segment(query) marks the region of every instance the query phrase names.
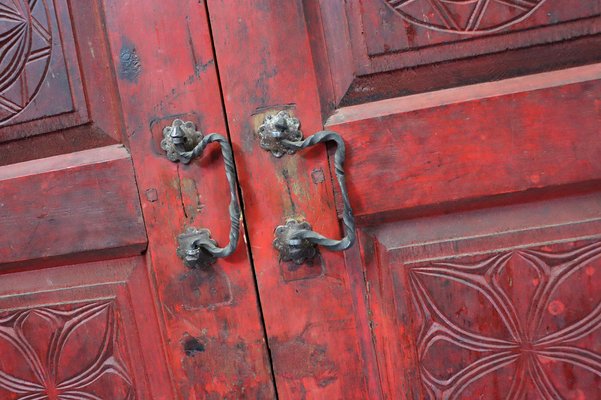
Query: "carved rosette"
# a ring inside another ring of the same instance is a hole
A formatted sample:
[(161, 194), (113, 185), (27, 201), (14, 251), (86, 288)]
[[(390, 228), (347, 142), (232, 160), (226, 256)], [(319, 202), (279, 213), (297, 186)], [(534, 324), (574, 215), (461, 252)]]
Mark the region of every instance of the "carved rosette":
[(281, 111), (274, 115), (269, 115), (265, 117), (263, 124), (259, 127), (258, 132), (261, 148), (270, 151), (276, 157), (281, 157), (285, 154), (294, 154), (296, 150), (284, 147), (282, 140), (297, 142), (303, 139), (303, 135), (300, 129), (300, 121), (296, 118), (292, 116), (286, 111)]
[(43, 399), (48, 400), (71, 399), (96, 399), (131, 400), (136, 397), (130, 373), (120, 351), (118, 342), (119, 332), (113, 302), (109, 301), (98, 301), (84, 304), (56, 306), (5, 312), (0, 312), (0, 399)]
[(50, 63), (52, 48), (52, 30), (46, 0), (31, 1), (23, 0), (0, 0), (0, 125), (18, 115), (31, 103), (38, 93), (46, 76)]
[[(596, 277), (601, 271), (601, 244), (593, 243), (577, 248), (568, 248), (560, 252), (544, 250), (516, 250), (464, 261), (460, 259), (411, 267), (408, 275), (414, 304), (417, 309), (416, 321), (420, 321), (416, 334), (421, 380), (431, 399), (470, 398), (490, 398), (499, 385), (506, 385), (504, 399), (539, 398), (543, 399), (585, 398), (585, 392), (598, 399), (599, 386), (585, 382), (597, 382), (601, 376), (601, 301)], [(563, 380), (576, 367), (578, 379)]]
[(527, 18), (543, 4), (546, 0), (384, 0), (394, 11), (409, 23), (427, 28), (432, 30), (463, 34), (478, 34), (498, 31), (520, 22)]

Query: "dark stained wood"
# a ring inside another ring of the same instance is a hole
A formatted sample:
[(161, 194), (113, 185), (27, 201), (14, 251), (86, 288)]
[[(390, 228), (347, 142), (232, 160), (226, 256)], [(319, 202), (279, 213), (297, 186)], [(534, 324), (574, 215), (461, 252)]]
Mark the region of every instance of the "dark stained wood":
[(114, 74), (117, 78), (124, 115), (125, 129), (132, 153), (148, 236), (152, 275), (160, 302), (160, 314), (165, 320), (165, 334), (168, 363), (179, 396), (184, 399), (260, 398), (267, 399), (275, 397), (267, 350), (257, 300), (252, 268), (242, 238), (235, 254), (203, 270), (188, 270), (176, 255), (176, 237), (190, 226), (208, 228), (219, 244), (224, 246), (228, 240), (229, 220), (227, 206), (229, 194), (223, 161), (218, 146), (210, 146), (200, 159), (188, 165), (175, 164), (167, 160), (160, 146), (163, 128), (177, 118), (193, 121), (204, 134), (215, 132), (227, 135), (205, 5), (195, 0), (168, 2), (159, 0), (142, 3), (106, 0), (104, 6)]
[(131, 159), (126, 149), (119, 145), (95, 149), (0, 167), (0, 269), (19, 266), (47, 265), (69, 262), (80, 262), (84, 260), (140, 254), (146, 247), (146, 237)]
[(170, 385), (164, 379), (167, 373), (161, 336), (156, 322), (158, 317), (146, 272), (147, 267), (142, 257), (75, 265), (68, 265), (36, 271), (0, 275), (0, 372), (0, 399), (39, 398), (99, 398), (115, 400), (141, 398), (176, 399)]

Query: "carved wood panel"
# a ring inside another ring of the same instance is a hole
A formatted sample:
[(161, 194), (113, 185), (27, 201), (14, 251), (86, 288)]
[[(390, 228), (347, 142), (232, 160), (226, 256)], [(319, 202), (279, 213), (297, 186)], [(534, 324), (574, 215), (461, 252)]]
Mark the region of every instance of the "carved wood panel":
[(311, 34), (322, 98), (326, 108), (332, 111), (336, 108), (414, 94), (562, 69), (596, 63), (601, 60), (598, 43), (601, 32), (601, 0), (582, 1), (578, 0), (466, 0), (360, 0), (341, 3), (324, 0), (304, 0), (308, 27)]
[[(88, 121), (87, 111), (83, 91), (71, 22), (66, 0), (55, 1), (45, 0), (0, 0), (0, 114), (0, 142), (78, 125)], [(14, 125), (21, 125), (15, 130)]]
[(52, 40), (52, 28), (50, 24), (50, 20), (44, 0), (33, 3), (6, 1), (0, 3), (0, 9), (2, 13), (0, 19), (0, 50), (2, 57), (0, 64), (0, 103), (2, 108), (0, 112), (0, 121), (3, 122), (21, 113), (36, 96), (47, 74), (51, 58)]
[(410, 295), (418, 321), (414, 330), (421, 380), (430, 398), (523, 398), (599, 398), (601, 391), (601, 295), (599, 289), (601, 269), (601, 243), (597, 241), (587, 244), (570, 243), (502, 252), (482, 257), (465, 257), (412, 266), (407, 270)]
[[(41, 399), (66, 399), (73, 398), (90, 399), (95, 398), (134, 399), (134, 390), (128, 364), (122, 355), (119, 341), (120, 329), (119, 322), (116, 318), (114, 301), (107, 299), (78, 304), (64, 304), (0, 313), (0, 351), (3, 355), (0, 365), (0, 389), (5, 392), (2, 398)], [(73, 362), (73, 357), (77, 357), (77, 362)]]
[(142, 259), (138, 258), (104, 261), (32, 271), (18, 272), (0, 275), (0, 398), (4, 400), (35, 400), (100, 399), (125, 400), (159, 398), (170, 398), (171, 390), (165, 367), (164, 355), (151, 294)]
[(464, 398), (509, 399), (569, 399), (600, 398), (601, 389), (601, 196), (596, 193), (418, 219), (381, 225), (373, 230), (375, 244), (363, 241), (363, 252), (369, 283), (374, 332), (380, 366), (393, 398), (459, 399)]
[(456, 33), (471, 34), (492, 32), (503, 29), (525, 20), (543, 4), (545, 0), (447, 0), (385, 0), (388, 5), (398, 14), (411, 24), (434, 30), (451, 32)]
[(495, 52), (543, 43), (549, 43), (598, 33), (600, 29), (601, 2), (597, 0), (590, 1), (570, 0), (473, 0), (469, 1), (457, 0), (446, 1), (434, 0), (380, 0), (376, 1), (361, 1), (361, 6), (351, 6), (349, 10), (353, 39), (356, 49), (370, 66), (364, 65), (361, 73), (371, 73), (391, 70), (402, 67), (413, 66)]

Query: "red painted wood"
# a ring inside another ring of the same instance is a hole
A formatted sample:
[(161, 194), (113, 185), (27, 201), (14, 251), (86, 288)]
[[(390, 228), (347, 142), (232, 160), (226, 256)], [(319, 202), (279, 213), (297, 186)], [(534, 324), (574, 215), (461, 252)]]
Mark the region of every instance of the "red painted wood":
[(268, 399), (275, 397), (267, 351), (258, 306), (252, 268), (242, 239), (234, 254), (203, 270), (188, 270), (176, 255), (176, 237), (190, 226), (208, 228), (219, 244), (224, 246), (228, 240), (229, 220), (227, 206), (229, 194), (223, 161), (218, 146), (210, 146), (203, 156), (188, 165), (175, 164), (167, 160), (160, 146), (163, 128), (177, 118), (193, 121), (204, 134), (215, 132), (227, 134), (208, 23), (204, 3), (193, 0), (170, 2), (153, 0), (142, 3), (106, 0), (104, 6), (110, 49), (124, 114), (125, 129), (131, 149), (149, 241), (148, 249), (152, 263), (152, 277), (156, 285), (164, 324), (169, 367), (175, 382), (178, 397), (185, 399), (257, 398)]
[[(70, 0), (48, 1), (34, 2), (36, 10), (31, 17), (38, 21), (34, 35), (35, 47), (42, 46), (39, 35), (45, 33), (40, 27), (47, 25), (51, 28), (50, 41), (51, 60), (44, 75), (39, 69), (45, 58), (38, 59), (35, 55), (20, 74), (4, 82), (0, 95), (9, 99), (29, 99), (26, 108), (11, 118), (0, 122), (0, 166), (8, 164), (124, 142), (121, 123), (119, 99), (116, 93), (104, 31), (102, 9), (98, 1), (87, 0), (85, 7), (72, 7)], [(41, 79), (41, 85), (38, 91), (33, 87), (24, 90), (24, 82), (31, 86)], [(12, 22), (5, 18), (0, 29), (10, 28)], [(13, 2), (3, 1), (10, 8), (15, 6)], [(48, 16), (43, 16), (45, 7)]]
[(146, 247), (147, 240), (131, 160), (126, 149), (118, 145), (94, 150), (90, 150), (0, 167), (0, 190), (2, 194), (0, 212), (0, 269), (22, 266), (30, 267), (103, 258), (109, 258), (140, 254)]
[[(316, 66), (319, 76), (323, 106), (329, 112), (341, 104), (348, 105), (436, 90), (461, 85), (478, 83), (597, 62), (601, 59), (597, 45), (601, 28), (601, 11), (598, 1), (558, 0), (532, 1), (525, 3), (487, 1), (476, 6), (476, 2), (448, 2), (433, 0), (418, 0), (403, 2), (390, 0), (370, 1), (359, 0), (344, 3), (321, 0), (307, 0), (304, 4)], [(493, 30), (506, 23), (510, 25), (503, 29)], [(443, 25), (449, 25), (450, 31), (444, 31)]]
[(462, 398), (506, 398), (508, 392), (517, 398), (595, 398), (599, 396), (597, 353), (599, 349), (598, 294), (601, 253), (599, 247), (601, 221), (600, 194), (591, 194), (384, 224), (361, 235), (361, 255), (369, 284), (374, 337), (383, 381), (391, 398), (419, 397), (440, 398), (453, 395)]
[[(472, 36), (467, 40), (433, 31), (420, 31), (418, 50), (398, 52), (385, 47), (378, 61), (373, 46), (390, 43), (386, 13), (372, 12), (385, 2), (348, 2), (350, 43), (339, 6), (323, 1), (247, 2), (234, 8), (222, 0), (208, 2), (227, 115), (238, 163), (250, 243), (280, 398), (507, 398), (598, 398), (599, 354), (598, 242), (601, 235), (599, 199), (599, 65), (578, 57), (552, 67), (559, 70), (531, 69), (529, 58), (493, 54), (509, 48), (525, 48), (598, 32), (597, 3), (546, 1), (539, 10), (507, 30), (494, 35)], [(373, 102), (367, 94), (359, 105), (334, 111), (325, 126), (342, 134), (349, 152), (346, 167), (351, 201), (359, 217), (359, 243), (342, 257), (323, 250), (317, 266), (293, 267), (279, 263), (271, 243), (273, 229), (289, 217), (308, 220), (316, 230), (337, 237), (339, 225), (332, 218), (331, 182), (312, 182), (311, 174), (327, 162), (327, 152), (316, 149), (277, 159), (260, 149), (254, 132), (265, 113), (287, 108), (300, 118), (305, 137), (322, 128), (322, 114), (334, 109), (355, 75), (396, 69), (409, 77), (417, 71), (398, 69), (404, 66), (482, 55), (489, 54), (486, 62), (464, 60), (461, 65), (479, 67), (505, 63), (515, 78), (497, 82), (494, 71), (477, 70), (479, 84), (437, 91), (424, 77), (419, 78), (422, 94)], [(443, 3), (449, 7), (472, 7), (483, 2), (415, 2), (408, 5)], [(520, 11), (500, 12), (501, 3), (494, 1), (493, 19), (508, 19)], [(573, 54), (583, 42), (562, 42), (562, 54)], [(356, 66), (342, 65), (352, 51)], [(331, 382), (320, 381), (324, 370), (331, 371)], [(561, 68), (590, 62), (594, 64), (568, 69)], [(582, 40), (593, 46), (595, 35)], [(411, 30), (400, 20), (398, 30)], [(368, 21), (365, 27), (352, 16)], [(579, 333), (565, 336), (572, 327)]]
[[(275, 397), (250, 263), (242, 243), (233, 257), (200, 271), (188, 271), (176, 255), (176, 236), (188, 226), (208, 226), (220, 244), (227, 240), (227, 183), (218, 149), (210, 148), (202, 159), (186, 167), (169, 162), (160, 148), (163, 127), (177, 117), (193, 120), (203, 132), (226, 132), (204, 5), (192, 0), (170, 4), (160, 1), (147, 2), (46, 0), (28, 3), (0, 0), (0, 36), (14, 25), (16, 6), (31, 24), (18, 25), (26, 34), (51, 35), (49, 68), (41, 78), (34, 75), (42, 66), (35, 47), (32, 55), (4, 52), (0, 67), (0, 100), (10, 97), (29, 102), (23, 111), (5, 120), (0, 127), (0, 262), (0, 371), (0, 394), (0, 398), (57, 397), (118, 399), (269, 398)], [(15, 60), (26, 64), (26, 72), (15, 78), (4, 65)], [(19, 97), (36, 77), (42, 81), (41, 90)]]
[(346, 92), (339, 104), (340, 107), (372, 102), (377, 100), (434, 91), (460, 86), (487, 82), (491, 79), (500, 80), (558, 70), (598, 62), (601, 58), (601, 52), (598, 46), (600, 36), (586, 36), (579, 39), (535, 46), (459, 60), (442, 65), (438, 63), (412, 68), (406, 68), (384, 73), (362, 76), (353, 80), (351, 86), (345, 86)]
[[(357, 143), (349, 149), (348, 160), (349, 187), (356, 216), (363, 216), (480, 197), (498, 195), (592, 180), (601, 179), (601, 166), (597, 161), (601, 155), (601, 145), (597, 139), (600, 122), (598, 98), (601, 93), (601, 64), (479, 85), (470, 86), (341, 109), (328, 120), (328, 128), (341, 133), (349, 143)], [(403, 187), (396, 195), (365, 189), (374, 186)]]
[[(349, 84), (359, 89), (357, 75), (387, 71), (410, 75), (403, 67), (488, 54), (486, 60), (459, 61), (452, 67), (471, 66), (479, 78), (473, 82), (456, 75), (452, 86), (497, 79), (488, 65), (508, 65), (512, 76), (548, 70), (550, 63), (537, 69), (536, 57), (494, 56), (499, 51), (557, 42), (568, 56), (594, 42), (599, 23), (597, 3), (545, 1), (540, 9), (499, 34), (465, 38), (409, 26), (405, 17), (376, 10), (385, 3), (347, 2), (345, 6), (317, 0), (239, 2), (235, 7), (225, 0), (165, 2), (86, 1), (83, 6), (70, 0), (38, 1), (47, 15), (29, 14), (50, 26), (53, 55), (42, 85), (25, 109), (4, 122), (0, 132), (12, 156), (2, 159), (0, 204), (11, 212), (0, 219), (9, 229), (0, 259), (0, 368), (15, 379), (0, 374), (0, 397), (17, 398), (25, 392), (52, 398), (85, 390), (100, 398), (276, 398), (282, 398), (374, 399), (471, 397), (592, 398), (599, 397), (599, 241), (601, 237), (598, 158), (600, 66), (593, 65), (438, 91), (421, 75), (417, 95), (369, 103), (398, 93), (377, 93), (352, 100), (362, 104), (328, 113), (339, 105)], [(341, 235), (326, 146), (277, 159), (259, 148), (255, 131), (265, 115), (285, 108), (300, 118), (306, 136), (326, 126), (340, 132), (348, 143), (347, 171), (351, 200), (359, 217), (359, 243), (344, 254), (323, 251), (311, 267), (280, 263), (272, 246), (274, 228), (292, 217), (309, 221), (315, 230), (333, 238)], [(176, 117), (193, 121), (203, 133), (230, 131), (237, 164), (248, 235), (233, 255), (204, 270), (187, 271), (175, 254), (176, 236), (190, 226), (209, 228), (220, 245), (228, 239), (227, 184), (219, 151), (212, 147), (188, 166), (168, 162), (159, 146), (163, 128)], [(24, 79), (1, 75), (0, 82), (17, 79), (0, 90), (4, 100), (24, 88)], [(499, 24), (521, 13), (518, 6), (504, 14), (497, 1), (492, 24)], [(596, 53), (552, 65), (552, 69), (596, 61)], [(148, 254), (115, 261), (105, 258), (131, 256), (143, 250), (146, 241), (140, 216), (140, 204), (148, 236)], [(400, 33), (414, 30), (411, 47), (395, 41)], [(26, 63), (27, 77), (34, 78), (36, 65)], [(482, 2), (457, 2), (453, 7), (473, 7)], [(62, 346), (47, 346), (65, 334)], [(11, 23), (2, 17), (0, 33)], [(32, 350), (17, 352), (15, 342)], [(430, 7), (416, 0), (410, 7)], [(130, 153), (112, 143), (127, 144)], [(33, 228), (17, 229), (23, 221)]]
[(156, 321), (156, 311), (145, 269), (146, 265), (141, 257), (75, 265), (66, 265), (54, 268), (9, 274), (0, 276), (0, 387), (0, 399), (41, 398), (101, 398), (120, 400), (135, 398), (173, 399), (170, 386), (163, 380), (167, 374), (161, 338)]
[[(71, 23), (69, 18), (67, 1), (63, 0), (55, 2), (45, 0), (26, 7), (14, 3), (2, 2), (5, 12), (0, 20), (0, 29), (8, 39), (8, 32), (13, 32), (12, 40), (5, 43), (2, 48), (5, 54), (3, 58), (0, 97), (0, 142), (7, 141), (47, 132), (51, 126), (62, 129), (89, 122)], [(21, 53), (11, 46), (11, 43), (23, 47)], [(22, 28), (11, 31), (19, 22), (23, 23)], [(11, 62), (14, 69), (14, 73), (7, 73), (10, 69)], [(17, 125), (22, 129), (15, 129)]]
[[(317, 80), (312, 65), (311, 49), (303, 12), (303, 2), (264, 0), (238, 3), (234, 8), (227, 0), (208, 1), (208, 7), (230, 131), (234, 149), (243, 196), (248, 233), (278, 392), (280, 399), (316, 398), (331, 399), (369, 399), (359, 343), (349, 283), (341, 253), (324, 252), (313, 267), (302, 267), (278, 262), (278, 256), (272, 245), (274, 229), (288, 218), (301, 218), (311, 223), (314, 230), (333, 238), (340, 235), (328, 169), (325, 145), (278, 159), (260, 148), (255, 132), (266, 113), (287, 107), (300, 118), (306, 136), (322, 128)], [(327, 178), (313, 181), (311, 173), (321, 170)]]
[(356, 48), (357, 62), (361, 75), (469, 57), (511, 49), (565, 40), (576, 37), (599, 33), (601, 11), (598, 1), (560, 0), (534, 0), (517, 7), (507, 3), (493, 2), (481, 4), (477, 10), (474, 4), (466, 3), (445, 4), (439, 1), (417, 0), (399, 7), (394, 11), (387, 3), (395, 3), (391, 0), (375, 2), (360, 0), (349, 6), (349, 23), (351, 27), (352, 41)]
[(138, 190), (130, 153), (123, 145), (122, 115), (112, 73), (100, 4), (96, 0), (75, 4), (69, 0), (24, 2), (0, 0), (0, 31), (2, 52), (0, 79), (0, 216), (0, 398), (96, 398), (119, 399), (145, 398), (170, 399), (176, 396), (166, 360), (166, 346), (161, 332), (162, 316), (156, 312), (156, 295), (143, 252), (148, 246)]

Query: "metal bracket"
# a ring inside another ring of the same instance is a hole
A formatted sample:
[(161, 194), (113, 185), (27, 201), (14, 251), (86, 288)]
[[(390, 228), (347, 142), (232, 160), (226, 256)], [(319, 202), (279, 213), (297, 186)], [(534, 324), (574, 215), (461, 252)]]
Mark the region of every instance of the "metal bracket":
[(294, 142), (299, 141), (304, 137), (299, 128), (301, 122), (296, 118), (292, 117), (287, 111), (281, 111), (274, 115), (269, 115), (265, 117), (263, 124), (259, 127), (258, 132), (261, 148), (270, 151), (274, 156), (279, 158), (286, 154), (294, 154), (297, 150), (285, 146), (282, 141), (284, 140)]
[(211, 232), (207, 229), (198, 229), (190, 227), (183, 233), (177, 236), (178, 245), (179, 245), (176, 251), (179, 258), (183, 260), (184, 264), (191, 269), (198, 269), (205, 268), (215, 263), (217, 259), (207, 248), (217, 248), (217, 243), (211, 237)]
[(286, 111), (281, 111), (274, 115), (267, 116), (257, 132), (261, 140), (260, 146), (277, 157), (287, 154), (294, 154), (296, 151), (310, 147), (320, 143), (331, 142), (336, 143), (336, 151), (334, 155), (334, 172), (339, 184), (344, 207), (342, 215), (345, 236), (339, 240), (328, 238), (312, 230), (308, 223), (288, 220), (285, 225), (278, 226), (275, 231), (274, 247), (280, 252), (280, 260), (290, 261), (301, 264), (313, 258), (316, 253), (316, 244), (333, 251), (343, 251), (352, 246), (356, 238), (355, 231), (355, 223), (346, 186), (345, 175), (343, 167), (345, 159), (345, 143), (340, 135), (331, 131), (322, 131), (303, 139), (299, 120), (293, 117)]
[(202, 141), (203, 137), (202, 133), (196, 130), (194, 123), (190, 121), (185, 122), (179, 119), (175, 119), (171, 126), (168, 126), (163, 129), (163, 139), (161, 142), (161, 148), (166, 151), (167, 158), (171, 161), (175, 162), (179, 161), (187, 165), (192, 159), (187, 153), (191, 151)]
[(316, 245), (307, 239), (298, 239), (294, 237), (299, 233), (305, 231), (312, 231), (311, 225), (305, 221), (300, 222), (293, 219), (288, 219), (285, 225), (278, 226), (275, 230), (275, 238), (273, 242), (274, 247), (280, 252), (280, 261), (291, 261), (299, 265), (314, 258), (317, 252)]
[(178, 236), (178, 242), (177, 255), (183, 260), (185, 265), (190, 268), (202, 268), (210, 265), (218, 258), (227, 257), (235, 251), (239, 238), (241, 212), (237, 197), (236, 176), (232, 150), (226, 138), (214, 132), (203, 137), (201, 132), (197, 131), (193, 122), (187, 122), (177, 119), (169, 126), (164, 128), (161, 147), (166, 153), (168, 159), (174, 162), (181, 162), (187, 164), (195, 158), (201, 156), (205, 148), (212, 143), (219, 143), (225, 165), (225, 170), (230, 193), (229, 215), (230, 225), (229, 243), (223, 248), (217, 246), (217, 244), (211, 237), (210, 230), (190, 228)]

